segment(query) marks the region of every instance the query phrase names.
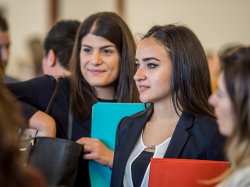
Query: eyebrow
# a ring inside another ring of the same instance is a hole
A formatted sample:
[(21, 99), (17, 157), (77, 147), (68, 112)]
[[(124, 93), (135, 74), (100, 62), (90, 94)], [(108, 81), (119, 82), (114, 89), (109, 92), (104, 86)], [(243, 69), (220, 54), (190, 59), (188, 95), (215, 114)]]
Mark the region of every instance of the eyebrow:
[[(160, 62), (160, 60), (156, 58), (152, 57), (146, 57), (148, 58), (143, 58), (142, 61), (145, 62), (152, 60), (154, 60)], [(136, 61), (138, 61), (137, 57), (135, 60)]]
[[(117, 48), (113, 45), (107, 45), (103, 46), (99, 49), (103, 49), (111, 47)], [(82, 47), (94, 48), (93, 47), (85, 44), (82, 44)]]

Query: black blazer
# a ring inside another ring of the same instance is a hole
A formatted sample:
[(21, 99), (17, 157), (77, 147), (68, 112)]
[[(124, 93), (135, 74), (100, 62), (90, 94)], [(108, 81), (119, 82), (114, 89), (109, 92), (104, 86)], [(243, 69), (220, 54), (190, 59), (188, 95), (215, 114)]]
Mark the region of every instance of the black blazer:
[[(214, 119), (208, 117), (197, 115), (192, 114), (187, 112), (183, 112), (179, 120), (175, 129), (168, 148), (163, 158), (185, 158), (190, 159), (213, 160), (224, 160), (223, 147), (224, 138), (220, 134), (216, 123)], [(141, 133), (147, 122), (150, 118), (152, 114), (151, 108), (132, 116), (124, 118), (120, 123), (117, 129), (116, 136), (116, 141), (115, 152), (112, 171), (111, 183), (111, 187), (119, 187), (123, 185), (123, 178), (127, 161)]]

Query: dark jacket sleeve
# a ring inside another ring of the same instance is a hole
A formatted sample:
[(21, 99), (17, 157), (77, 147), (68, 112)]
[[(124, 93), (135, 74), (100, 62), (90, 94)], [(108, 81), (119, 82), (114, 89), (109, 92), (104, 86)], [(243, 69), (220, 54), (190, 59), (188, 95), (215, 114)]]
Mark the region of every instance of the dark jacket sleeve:
[(6, 85), (7, 87), (10, 91), (20, 102), (21, 108), (24, 115), (27, 118), (31, 117), (33, 114), (39, 110), (45, 111), (55, 86), (55, 79), (51, 76), (45, 75), (47, 76), (43, 76), (32, 79), (27, 81), (19, 82), (8, 84)]
[(33, 116), (38, 110), (37, 108), (31, 105), (24, 102), (21, 102), (20, 100), (19, 104), (21, 108), (22, 114), (27, 120)]

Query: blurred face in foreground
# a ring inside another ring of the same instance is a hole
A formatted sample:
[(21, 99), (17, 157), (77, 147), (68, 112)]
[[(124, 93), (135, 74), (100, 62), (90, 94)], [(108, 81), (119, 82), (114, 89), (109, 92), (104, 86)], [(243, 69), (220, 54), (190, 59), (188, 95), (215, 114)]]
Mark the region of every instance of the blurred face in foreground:
[(214, 108), (217, 120), (218, 126), (219, 126), (219, 130), (222, 135), (229, 136), (232, 134), (234, 127), (235, 121), (234, 117), (235, 115), (233, 111), (232, 104), (232, 103), (228, 94), (228, 92), (227, 92), (223, 73), (221, 73), (219, 77), (218, 87), (216, 91), (209, 97), (209, 102)]
[(8, 32), (4, 31), (0, 31), (0, 60), (2, 64), (3, 68), (5, 68), (8, 62), (9, 58), (9, 51), (10, 43), (9, 36)]

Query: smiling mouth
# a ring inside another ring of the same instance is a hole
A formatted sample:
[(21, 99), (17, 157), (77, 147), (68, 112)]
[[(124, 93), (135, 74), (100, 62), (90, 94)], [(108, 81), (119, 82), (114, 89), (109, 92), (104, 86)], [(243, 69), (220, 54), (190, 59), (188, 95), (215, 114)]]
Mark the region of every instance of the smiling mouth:
[(88, 73), (89, 72), (92, 74), (97, 75), (101, 74), (105, 72), (105, 70), (98, 70), (92, 69), (88, 69)]

